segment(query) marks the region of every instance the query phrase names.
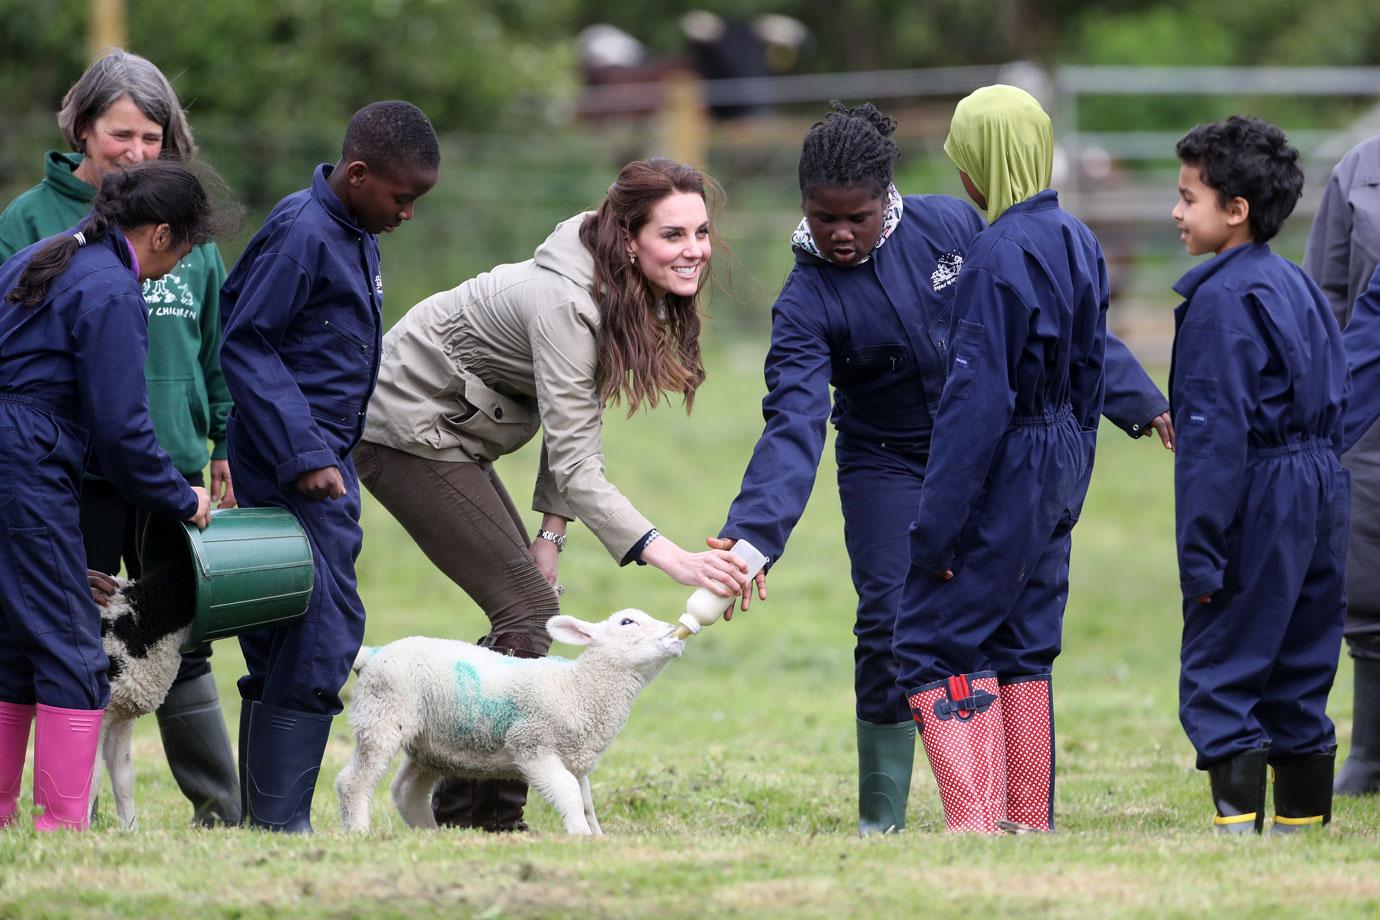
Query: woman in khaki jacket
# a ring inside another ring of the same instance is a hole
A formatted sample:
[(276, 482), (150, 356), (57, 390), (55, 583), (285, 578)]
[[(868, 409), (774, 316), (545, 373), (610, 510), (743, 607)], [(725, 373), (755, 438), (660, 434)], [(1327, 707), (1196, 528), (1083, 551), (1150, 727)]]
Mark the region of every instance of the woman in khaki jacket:
[[(480, 644), (518, 657), (541, 657), (550, 645), (544, 622), (558, 612), (557, 561), (569, 520), (582, 520), (619, 563), (653, 564), (684, 585), (709, 588), (726, 597), (741, 593), (746, 583), (744, 565), (724, 550), (688, 553), (664, 536), (605, 478), (600, 436), (603, 407), (626, 400), (630, 412), (675, 393), (683, 396), (688, 411), (705, 374), (700, 354), (697, 300), (712, 253), (705, 178), (692, 168), (658, 157), (625, 165), (597, 212), (578, 215), (560, 224), (527, 262), (499, 266), (415, 306), (384, 338), (379, 383), (368, 409), (364, 438), (354, 454), (360, 480), (404, 526), (432, 561), (483, 608), (492, 628)], [(521, 829), (527, 787), (522, 782), (450, 780), (441, 783), (432, 802), (439, 823), (497, 830)], [(541, 429), (544, 437), (533, 505), (544, 516), (535, 541), (529, 539), (519, 513), (491, 464), (526, 443)]]

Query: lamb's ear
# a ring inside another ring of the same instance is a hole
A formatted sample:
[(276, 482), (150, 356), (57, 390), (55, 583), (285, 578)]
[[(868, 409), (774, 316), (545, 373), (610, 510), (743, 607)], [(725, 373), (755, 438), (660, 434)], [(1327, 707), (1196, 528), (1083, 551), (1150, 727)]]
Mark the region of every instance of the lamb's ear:
[(572, 645), (589, 645), (593, 639), (592, 631), (593, 624), (568, 615), (557, 615), (547, 621), (546, 628), (549, 634), (557, 641)]

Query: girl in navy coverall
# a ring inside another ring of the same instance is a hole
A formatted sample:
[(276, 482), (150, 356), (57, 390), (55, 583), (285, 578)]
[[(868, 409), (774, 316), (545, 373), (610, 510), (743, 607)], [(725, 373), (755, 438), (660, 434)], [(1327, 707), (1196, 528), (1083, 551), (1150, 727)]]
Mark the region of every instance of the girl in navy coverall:
[[(847, 109), (840, 106), (806, 134), (798, 171), (805, 216), (791, 240), (797, 261), (774, 306), (763, 412), (766, 422), (716, 545), (722, 548), (743, 537), (777, 561), (810, 495), (831, 413), (837, 429), (838, 483), (854, 585), (857, 592), (855, 666), (860, 830), (865, 834), (903, 828), (913, 760), (915, 727), (899, 687), (892, 643), (897, 604), (907, 564), (906, 535), (925, 480), (933, 416), (945, 380), (950, 315), (964, 257), (986, 224), (968, 204), (944, 195), (900, 196), (892, 183), (895, 122), (868, 105)], [(1107, 413), (1133, 436), (1152, 432), (1152, 419), (1169, 445), (1168, 404), (1123, 344), (1117, 343), (1114, 361), (1116, 398)]]
[(157, 444), (149, 416), (144, 374), (148, 322), (140, 282), (165, 276), (191, 248), (212, 236), (211, 208), (199, 180), (183, 166), (169, 161), (151, 161), (105, 177), (89, 217), (76, 228), (23, 249), (0, 267), (0, 272), (0, 469), (0, 827), (14, 821), (31, 720), (35, 721), (34, 822), (37, 830), (86, 829), (96, 746), (108, 693), (107, 658), (102, 647), (99, 616), (87, 585), (86, 562), (78, 520), (79, 492), (90, 448), (103, 473), (127, 496), (150, 511), (206, 525), (210, 514), (207, 491), (190, 486)]
[(1060, 650), (1072, 527), (1077, 520), (1092, 470), (1096, 422), (1102, 410), (1107, 278), (1101, 247), (1088, 228), (1059, 207), (1056, 193), (1049, 189), (1053, 146), (1050, 119), (1028, 93), (998, 84), (975, 91), (957, 106), (945, 146), (973, 200), (987, 209), (990, 225), (971, 245), (956, 289), (950, 374), (935, 419), (928, 473), (910, 533), (910, 565), (897, 616), (895, 643), (900, 678), (941, 794), (948, 831), (994, 832), (1009, 821), (1046, 831), (1053, 828), (1053, 725), (1051, 667)]
[(1280, 130), (1256, 118), (1233, 117), (1222, 123), (1198, 126), (1178, 143), (1180, 199), (1172, 214), (1190, 255), (1215, 254), (1174, 285), (1186, 301), (1177, 309), (1171, 397), (1180, 439), (1175, 475), (1177, 537), (1184, 614), (1179, 713), (1201, 768), (1209, 773), (1218, 833), (1257, 833), (1263, 828), (1267, 764), (1274, 768), (1275, 833), (1322, 825), (1330, 821), (1335, 732), (1324, 710), (1338, 662), (1345, 616), (1345, 571), (1351, 479), (1340, 463), (1347, 368), (1340, 330), (1325, 297), (1299, 267), (1272, 252), (1267, 244), (1293, 209), (1304, 183), (1296, 153)]
[(359, 439), (379, 366), (383, 286), (376, 233), (390, 232), (412, 217), (414, 202), (437, 182), (440, 154), (434, 130), (422, 111), (405, 102), (377, 102), (358, 111), (350, 121), (338, 164), (318, 166), (311, 186), (280, 201), (245, 249), (221, 291), (226, 316), (221, 364), (235, 404), (228, 421), (229, 459), (241, 506), (279, 506), (296, 515), (312, 543), (315, 582), (302, 620), (240, 637), (249, 673), (241, 679), (240, 768), (246, 823), (273, 830), (311, 833), (310, 806), (332, 718), (343, 707), (339, 696), (363, 637), (365, 613), (356, 588), (354, 564), (362, 545), (359, 487), (350, 453)]

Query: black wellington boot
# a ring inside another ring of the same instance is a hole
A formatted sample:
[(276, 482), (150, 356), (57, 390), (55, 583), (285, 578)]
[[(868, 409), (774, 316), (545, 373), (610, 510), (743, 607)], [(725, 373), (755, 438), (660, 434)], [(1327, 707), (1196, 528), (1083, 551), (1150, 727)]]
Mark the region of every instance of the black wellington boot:
[(1334, 750), (1295, 758), (1274, 765), (1274, 793), (1275, 817), (1271, 827), (1271, 834), (1292, 833), (1322, 827), (1330, 822), (1333, 790), (1333, 773), (1335, 754)]
[(194, 806), (193, 823), (204, 826), (240, 824), (242, 808), (237, 768), (223, 716), (214, 676), (208, 673), (194, 679), (174, 684), (156, 713), (166, 757), (177, 785)]
[(1350, 751), (1335, 779), (1334, 790), (1337, 795), (1352, 796), (1380, 793), (1380, 660), (1354, 657), (1354, 693), (1352, 738)]
[(246, 797), (245, 818), (249, 826), (287, 833), (312, 833), (310, 809), (332, 720), (331, 716), (285, 709), (254, 702), (251, 709), (245, 772)]
[(1214, 832), (1220, 834), (1237, 834), (1262, 833), (1264, 819), (1268, 747), (1262, 747), (1214, 764), (1208, 768), (1212, 796), (1216, 811), (1213, 821)]

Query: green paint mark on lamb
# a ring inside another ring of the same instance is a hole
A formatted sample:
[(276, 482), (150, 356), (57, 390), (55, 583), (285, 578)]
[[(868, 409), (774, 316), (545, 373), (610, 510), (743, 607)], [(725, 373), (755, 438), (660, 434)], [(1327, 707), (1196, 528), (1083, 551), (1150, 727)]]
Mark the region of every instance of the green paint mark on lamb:
[(517, 716), (517, 708), (511, 699), (490, 697), (483, 692), (477, 670), (469, 662), (457, 661), (454, 666), (456, 676), (460, 719), (458, 728), (463, 735), (475, 734), (495, 745), (499, 744)]

